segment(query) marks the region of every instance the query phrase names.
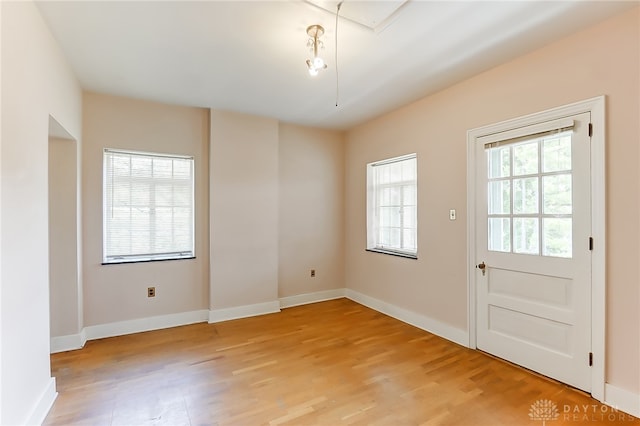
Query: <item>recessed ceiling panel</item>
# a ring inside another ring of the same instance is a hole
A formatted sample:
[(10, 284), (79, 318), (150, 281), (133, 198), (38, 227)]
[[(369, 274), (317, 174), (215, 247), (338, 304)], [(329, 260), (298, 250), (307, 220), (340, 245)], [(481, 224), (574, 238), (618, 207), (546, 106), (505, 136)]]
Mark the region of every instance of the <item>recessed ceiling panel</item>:
[[(340, 17), (345, 18), (364, 26), (376, 32), (378, 32), (385, 28), (391, 21), (392, 17), (408, 0), (365, 1), (347, 1), (342, 2), (340, 13)], [(307, 2), (332, 14), (336, 13), (339, 1), (313, 0), (307, 0)]]

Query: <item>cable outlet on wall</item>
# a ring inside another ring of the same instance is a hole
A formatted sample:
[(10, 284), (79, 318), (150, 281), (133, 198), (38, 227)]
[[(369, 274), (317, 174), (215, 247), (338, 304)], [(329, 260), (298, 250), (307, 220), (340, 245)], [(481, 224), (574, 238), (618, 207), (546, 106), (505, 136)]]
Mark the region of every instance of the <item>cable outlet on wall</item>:
[(316, 275), (316, 271), (315, 269), (311, 269), (310, 272), (310, 277), (315, 277)]
[(155, 297), (156, 293), (156, 291), (155, 287), (148, 287), (147, 291), (147, 295), (149, 298), (154, 297)]

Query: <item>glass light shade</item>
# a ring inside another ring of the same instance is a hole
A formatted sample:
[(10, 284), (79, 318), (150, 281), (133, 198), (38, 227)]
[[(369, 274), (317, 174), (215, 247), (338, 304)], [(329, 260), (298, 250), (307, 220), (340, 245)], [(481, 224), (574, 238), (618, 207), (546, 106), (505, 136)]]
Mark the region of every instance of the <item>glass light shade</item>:
[(320, 57), (314, 57), (313, 60), (313, 66), (316, 70), (323, 69), (325, 66), (324, 60)]

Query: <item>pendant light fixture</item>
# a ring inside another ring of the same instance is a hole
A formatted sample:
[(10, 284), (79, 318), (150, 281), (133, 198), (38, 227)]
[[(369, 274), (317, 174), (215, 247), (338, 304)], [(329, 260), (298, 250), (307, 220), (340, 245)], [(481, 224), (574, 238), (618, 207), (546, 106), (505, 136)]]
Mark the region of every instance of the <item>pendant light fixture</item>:
[(309, 74), (312, 76), (316, 76), (320, 70), (327, 68), (327, 65), (319, 54), (319, 50), (323, 48), (323, 43), (320, 38), (324, 33), (324, 28), (320, 25), (310, 25), (306, 30), (309, 38), (307, 45), (312, 53), (312, 58), (305, 61), (308, 67)]

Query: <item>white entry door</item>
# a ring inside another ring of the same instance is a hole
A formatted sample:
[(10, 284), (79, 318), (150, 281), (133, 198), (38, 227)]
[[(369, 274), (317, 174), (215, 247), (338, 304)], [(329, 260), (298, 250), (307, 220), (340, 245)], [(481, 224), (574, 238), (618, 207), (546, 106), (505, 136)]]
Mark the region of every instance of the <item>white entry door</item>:
[(477, 348), (586, 391), (591, 391), (590, 355), (591, 351), (591, 245), (590, 112), (480, 137), (475, 145), (476, 174), (475, 178), (476, 282), (476, 324)]

